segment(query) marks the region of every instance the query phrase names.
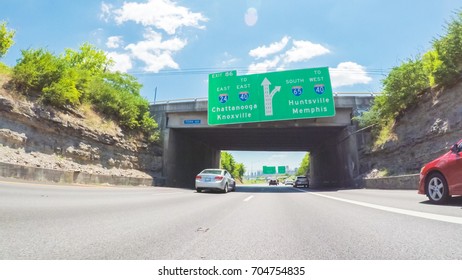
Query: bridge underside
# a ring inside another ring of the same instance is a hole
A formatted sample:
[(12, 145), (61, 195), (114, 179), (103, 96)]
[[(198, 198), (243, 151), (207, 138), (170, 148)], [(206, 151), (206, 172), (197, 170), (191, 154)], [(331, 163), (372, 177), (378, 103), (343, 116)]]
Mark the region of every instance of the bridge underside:
[(281, 127), (226, 127), (180, 128), (168, 128), (168, 154), (164, 155), (167, 184), (169, 185), (193, 188), (195, 175), (205, 168), (219, 167), (220, 150), (272, 151), (309, 151), (311, 155), (311, 184), (316, 187), (327, 186), (352, 186), (354, 177), (358, 175), (357, 167), (358, 163), (356, 143), (356, 138), (349, 136), (354, 127), (346, 126)]
[(332, 186), (337, 187), (350, 187), (355, 185), (354, 179), (359, 175), (358, 148), (354, 125), (351, 117), (368, 108), (373, 97), (369, 96), (335, 96), (335, 116), (323, 118), (313, 118), (217, 126), (208, 126), (208, 100), (197, 100), (185, 102), (162, 103), (151, 106), (151, 113), (155, 118), (162, 132), (163, 146), (163, 175), (167, 185), (190, 188), (194, 188), (195, 175), (205, 168), (219, 167), (221, 150), (268, 151), (309, 151), (311, 156), (311, 167), (310, 171), (311, 183), (314, 187)]
[(323, 144), (326, 140), (335, 138), (338, 133), (342, 131), (345, 127), (313, 127), (297, 128), (294, 127), (290, 128), (207, 128), (185, 129), (173, 129), (177, 132), (188, 138), (219, 150), (267, 151), (309, 151), (315, 149)]

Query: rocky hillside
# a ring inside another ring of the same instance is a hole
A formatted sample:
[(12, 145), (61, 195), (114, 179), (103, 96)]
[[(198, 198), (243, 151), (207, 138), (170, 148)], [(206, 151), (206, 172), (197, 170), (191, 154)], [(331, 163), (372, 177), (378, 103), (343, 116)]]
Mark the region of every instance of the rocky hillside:
[(418, 173), (424, 164), (444, 153), (456, 142), (462, 138), (462, 80), (455, 85), (445, 89), (437, 89), (429, 90), (420, 96), (417, 104), (413, 107), (408, 109), (399, 120), (396, 121), (390, 139), (381, 148), (374, 150), (369, 149), (363, 152), (361, 156), (361, 173), (367, 173), (374, 169), (387, 171), (388, 175), (397, 175)]
[(0, 75), (0, 162), (52, 169), (72, 170), (96, 174), (112, 175), (132, 177), (150, 177), (157, 176), (161, 169), (162, 160), (160, 146), (141, 141), (132, 135), (125, 135), (121, 129), (114, 124), (106, 121), (95, 113), (74, 111), (70, 110), (66, 112), (39, 105), (32, 100), (24, 98), (13, 91), (8, 82), (8, 77)]

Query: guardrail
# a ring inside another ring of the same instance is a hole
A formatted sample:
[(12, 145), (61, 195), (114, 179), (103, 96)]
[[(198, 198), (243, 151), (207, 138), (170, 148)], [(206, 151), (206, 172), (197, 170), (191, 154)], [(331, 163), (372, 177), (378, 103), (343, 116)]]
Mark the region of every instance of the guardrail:
[[(209, 97), (199, 97), (197, 98), (188, 98), (169, 100), (163, 100), (149, 103), (151, 105), (165, 104), (176, 103), (196, 102), (198, 101), (207, 101)], [(334, 97), (344, 96), (349, 97), (375, 97), (379, 95), (381, 95), (381, 93), (368, 92), (348, 93), (341, 93), (335, 92), (333, 93)]]
[(153, 102), (150, 103), (150, 105), (166, 104), (175, 103), (180, 103), (193, 102), (202, 101), (206, 101), (209, 99), (206, 97), (200, 97), (198, 98), (188, 98), (169, 100), (165, 100)]

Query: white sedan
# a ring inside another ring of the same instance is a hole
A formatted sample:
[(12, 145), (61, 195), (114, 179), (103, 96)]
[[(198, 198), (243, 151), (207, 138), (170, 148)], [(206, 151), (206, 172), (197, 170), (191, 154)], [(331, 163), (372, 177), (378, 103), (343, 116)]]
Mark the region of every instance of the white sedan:
[(203, 190), (218, 190), (226, 193), (231, 190), (235, 192), (236, 183), (232, 176), (227, 170), (223, 169), (205, 169), (196, 176), (195, 187), (197, 192), (201, 192)]

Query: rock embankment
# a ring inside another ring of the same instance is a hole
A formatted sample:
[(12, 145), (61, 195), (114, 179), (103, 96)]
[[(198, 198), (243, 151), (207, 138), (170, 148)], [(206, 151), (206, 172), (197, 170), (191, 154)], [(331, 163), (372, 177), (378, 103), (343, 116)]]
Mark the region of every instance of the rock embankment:
[(0, 77), (0, 162), (9, 163), (40, 168), (82, 172), (92, 174), (148, 178), (156, 176), (161, 170), (162, 157), (159, 145), (145, 143), (136, 136), (127, 136), (118, 128), (105, 129), (104, 119), (99, 117), (96, 122), (92, 119), (93, 125), (88, 125), (89, 121), (85, 115), (74, 110), (62, 111), (42, 105), (20, 96), (9, 88), (6, 77)]
[(371, 173), (371, 170), (386, 170), (389, 175), (399, 175), (419, 173), (422, 166), (426, 163), (448, 151), (453, 144), (462, 138), (462, 81), (450, 88), (434, 90), (429, 90), (420, 96), (418, 103), (413, 107), (408, 109), (399, 120), (397, 120), (393, 128), (391, 139), (378, 149), (365, 151), (361, 156), (361, 169), (362, 173)]

